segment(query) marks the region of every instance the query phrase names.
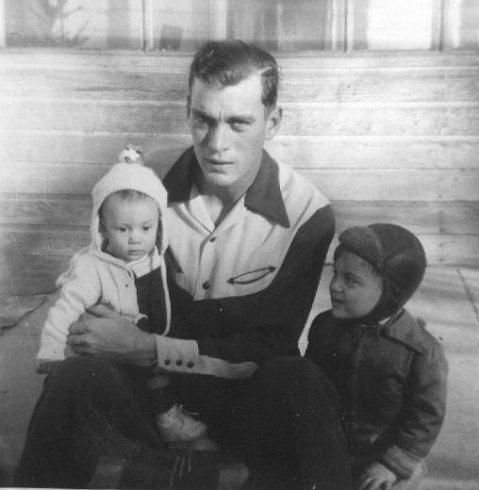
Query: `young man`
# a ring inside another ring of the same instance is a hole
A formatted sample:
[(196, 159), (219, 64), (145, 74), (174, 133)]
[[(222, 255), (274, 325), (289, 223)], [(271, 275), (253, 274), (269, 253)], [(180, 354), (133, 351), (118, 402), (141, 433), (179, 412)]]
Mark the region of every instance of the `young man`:
[[(285, 165), (276, 163), (263, 149), (264, 142), (277, 134), (282, 114), (277, 102), (278, 68), (274, 58), (259, 48), (236, 41), (208, 43), (199, 50), (191, 64), (187, 110), (194, 145), (181, 156), (165, 179), (170, 205), (167, 226), (171, 231), (168, 257), (173, 315), (181, 315), (191, 333), (190, 338), (169, 338), (143, 333), (120, 316), (99, 306), (70, 328), (69, 344), (75, 352), (85, 356), (63, 365), (48, 377), (46, 388), (33, 416), (17, 482), (34, 486), (72, 485), (72, 478), (79, 478), (79, 463), (70, 458), (71, 469), (62, 480), (52, 478), (47, 466), (60, 465), (77, 441), (72, 421), (86, 418), (85, 398), (96, 416), (124, 439), (155, 447), (158, 438), (145, 413), (141, 424), (137, 420), (144, 396), (136, 390), (133, 399), (131, 378), (136, 366), (150, 365), (176, 376), (176, 386), (189, 409), (197, 411), (210, 428), (211, 437), (242, 457), (256, 476), (258, 488), (351, 488), (346, 444), (338, 424), (328, 383), (313, 363), (299, 357), (297, 344), (311, 306), (327, 251), (334, 232), (334, 221), (328, 201), (310, 184)], [(67, 405), (65, 390), (80, 390), (82, 403)], [(41, 429), (47, 419), (54, 421), (57, 414), (60, 435)], [(122, 397), (122, 410), (117, 409), (117, 393), (128, 393), (128, 404)], [(75, 484), (87, 483), (89, 475), (83, 462), (81, 477)], [(95, 382), (85, 382), (93, 371)], [(170, 335), (175, 337), (175, 322)], [(59, 438), (63, 452), (58, 451)]]

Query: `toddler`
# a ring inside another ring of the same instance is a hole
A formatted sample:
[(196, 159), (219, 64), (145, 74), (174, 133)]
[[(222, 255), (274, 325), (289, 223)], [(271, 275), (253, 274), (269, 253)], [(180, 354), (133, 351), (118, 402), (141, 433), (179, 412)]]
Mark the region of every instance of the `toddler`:
[[(80, 251), (72, 258), (69, 269), (58, 278), (57, 284), (61, 289), (59, 299), (50, 310), (42, 331), (40, 347), (37, 357), (37, 372), (46, 373), (53, 364), (73, 354), (67, 346), (68, 328), (90, 307), (100, 303), (108, 306), (137, 324), (142, 330), (167, 336), (170, 328), (171, 310), (167, 285), (164, 255), (167, 245), (167, 238), (162, 222), (167, 206), (167, 195), (162, 183), (153, 171), (142, 164), (141, 151), (129, 145), (120, 156), (121, 163), (116, 164), (94, 187), (92, 193), (93, 205), (90, 246)], [(171, 391), (163, 386), (168, 384), (168, 377), (150, 375), (147, 380), (160, 434), (165, 441), (172, 442), (198, 440), (206, 435), (206, 426), (183, 411), (181, 405), (175, 403)]]
[(374, 224), (367, 226), (358, 226), (347, 229), (339, 237), (339, 244), (334, 253), (334, 275), (330, 284), (331, 309), (318, 315), (311, 326), (306, 356), (320, 366), (335, 384), (342, 402), (342, 423), (350, 446), (354, 477), (359, 490), (376, 490), (387, 488), (410, 490), (417, 488), (425, 471), (424, 459), (437, 437), (445, 416), (447, 366), (442, 345), (426, 330), (424, 324), (404, 309), (404, 305), (417, 289), (425, 272), (426, 260), (423, 248), (417, 237), (404, 228), (393, 224)]

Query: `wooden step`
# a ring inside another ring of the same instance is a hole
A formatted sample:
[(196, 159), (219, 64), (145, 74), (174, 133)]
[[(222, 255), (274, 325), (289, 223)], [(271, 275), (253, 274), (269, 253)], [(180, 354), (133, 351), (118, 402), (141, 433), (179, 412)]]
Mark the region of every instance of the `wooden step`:
[[(297, 168), (313, 168), (319, 166), (323, 168), (347, 169), (352, 168), (477, 168), (477, 155), (479, 155), (479, 135), (464, 136), (290, 136), (280, 134), (265, 146), (273, 156)], [(0, 155), (0, 165), (4, 164), (32, 162), (98, 164), (110, 164), (115, 162), (121, 149), (131, 142), (142, 145), (149, 163), (164, 162), (167, 166), (178, 155), (191, 144), (191, 136), (187, 134), (160, 134), (129, 132), (121, 133), (100, 132), (27, 130), (25, 131), (7, 131), (2, 134), (6, 142)]]
[[(284, 104), (284, 113), (280, 134), (287, 135), (316, 136), (335, 135), (479, 135), (479, 102), (461, 103), (364, 103), (322, 104), (304, 103)], [(174, 102), (71, 99), (5, 98), (0, 100), (0, 108), (3, 118), (3, 130), (50, 130), (136, 133), (181, 134), (188, 132), (184, 102)]]
[[(479, 87), (479, 66), (451, 67), (445, 66), (433, 67), (411, 67), (338, 68), (315, 70), (282, 70), (279, 103), (308, 102), (435, 102), (477, 101)], [(3, 88), (3, 96), (30, 97), (34, 94), (42, 97), (61, 98), (79, 98), (101, 100), (110, 100), (186, 101), (188, 90), (188, 76), (187, 69), (164, 72), (153, 66), (149, 70), (132, 67), (98, 66), (88, 67), (48, 65), (44, 66), (20, 66), (12, 67), (0, 65), (0, 84)]]
[[(454, 169), (394, 169), (390, 168), (380, 169), (334, 169), (328, 168), (305, 168), (297, 170), (329, 198), (335, 200), (368, 200), (372, 199), (390, 201), (454, 201), (459, 200), (476, 201), (479, 178), (479, 168)], [(109, 169), (110, 165), (55, 164), (31, 163), (17, 164), (1, 164), (0, 169), (0, 192), (19, 193), (78, 194), (89, 194), (94, 185)], [(157, 167), (160, 177), (165, 174), (168, 167)]]
[[(340, 200), (333, 200), (332, 205), (335, 213), (338, 232), (349, 226), (389, 221), (401, 224), (419, 234), (444, 234), (466, 235), (479, 229), (479, 201), (432, 201)], [(76, 229), (80, 226), (82, 234), (88, 230), (90, 222), (91, 206), (91, 199), (89, 195), (79, 195), (5, 194), (0, 196), (0, 234), (2, 229), (9, 229), (13, 225), (18, 230), (28, 229), (35, 230), (39, 227), (52, 227)]]

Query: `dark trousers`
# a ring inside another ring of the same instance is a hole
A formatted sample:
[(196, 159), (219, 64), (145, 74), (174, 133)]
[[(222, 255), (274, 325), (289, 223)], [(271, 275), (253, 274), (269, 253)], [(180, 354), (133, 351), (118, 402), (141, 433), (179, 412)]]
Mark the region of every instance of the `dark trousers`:
[[(210, 428), (211, 438), (221, 443), (248, 465), (255, 477), (255, 487), (259, 490), (279, 489), (292, 490), (345, 490), (352, 488), (347, 448), (336, 413), (336, 396), (334, 390), (319, 368), (306, 359), (298, 357), (286, 357), (273, 360), (261, 367), (251, 379), (236, 381), (193, 375), (173, 377), (173, 382), (187, 410), (197, 411)], [(86, 488), (101, 457), (110, 456), (128, 459), (149, 448), (158, 453), (158, 465), (171, 465), (170, 455), (157, 436), (149, 406), (144, 370), (89, 358), (73, 358), (63, 362), (49, 374), (31, 420), (24, 450), (17, 469), (15, 486)]]

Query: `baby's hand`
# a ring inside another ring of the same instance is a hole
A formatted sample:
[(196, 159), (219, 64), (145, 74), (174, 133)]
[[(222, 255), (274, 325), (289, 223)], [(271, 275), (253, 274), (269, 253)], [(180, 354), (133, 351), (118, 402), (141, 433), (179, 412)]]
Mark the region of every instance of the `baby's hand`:
[(380, 463), (377, 462), (370, 465), (360, 476), (358, 486), (358, 490), (389, 490), (397, 480), (396, 475), (386, 467)]

